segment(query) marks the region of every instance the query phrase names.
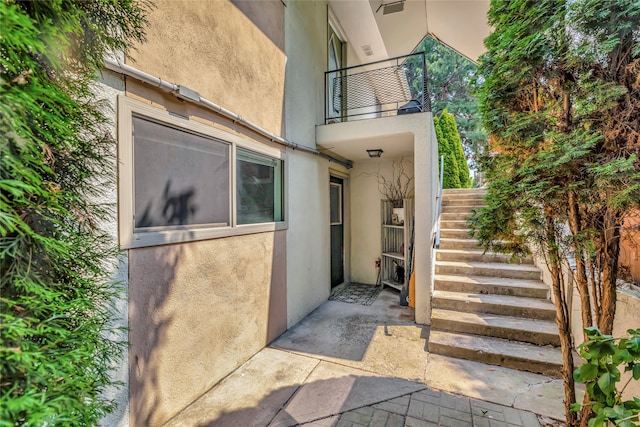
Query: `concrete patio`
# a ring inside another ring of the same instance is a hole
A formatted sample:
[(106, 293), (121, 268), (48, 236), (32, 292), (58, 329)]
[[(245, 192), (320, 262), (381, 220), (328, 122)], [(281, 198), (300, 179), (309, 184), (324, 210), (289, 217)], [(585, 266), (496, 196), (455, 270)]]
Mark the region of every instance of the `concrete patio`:
[(412, 309), (399, 306), (397, 293), (385, 289), (371, 306), (328, 301), (227, 377), (166, 424), (170, 427), (187, 426), (209, 427), (216, 426), (444, 426), (545, 426), (564, 418), (562, 380), (544, 376), (427, 353), (429, 328), (414, 324)]

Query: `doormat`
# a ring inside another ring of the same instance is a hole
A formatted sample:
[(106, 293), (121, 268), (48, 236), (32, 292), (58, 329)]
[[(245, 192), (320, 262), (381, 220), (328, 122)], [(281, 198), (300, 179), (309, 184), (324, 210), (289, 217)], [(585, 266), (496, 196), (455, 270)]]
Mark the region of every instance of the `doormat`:
[(364, 305), (369, 306), (376, 300), (382, 289), (380, 286), (370, 285), (364, 284), (352, 283), (345, 286), (340, 289), (336, 289), (329, 298), (329, 300), (338, 301), (347, 303)]

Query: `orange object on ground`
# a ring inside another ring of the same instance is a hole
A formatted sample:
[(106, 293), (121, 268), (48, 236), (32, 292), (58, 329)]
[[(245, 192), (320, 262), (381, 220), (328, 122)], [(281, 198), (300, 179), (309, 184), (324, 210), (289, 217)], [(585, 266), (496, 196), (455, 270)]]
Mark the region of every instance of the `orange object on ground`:
[(409, 294), (408, 303), (409, 307), (415, 308), (415, 271), (416, 270), (412, 271), (411, 276), (409, 282)]

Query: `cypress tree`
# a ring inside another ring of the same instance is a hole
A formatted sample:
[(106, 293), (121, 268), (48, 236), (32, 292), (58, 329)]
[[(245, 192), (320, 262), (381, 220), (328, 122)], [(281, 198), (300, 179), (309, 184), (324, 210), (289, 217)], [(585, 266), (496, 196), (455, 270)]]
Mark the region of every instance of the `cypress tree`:
[[(447, 189), (456, 188), (460, 188), (461, 186), (457, 160), (449, 139), (445, 133), (443, 128), (444, 126), (442, 117), (434, 117), (434, 125), (438, 142), (438, 156), (444, 156), (444, 169), (442, 186)], [(440, 168), (440, 162), (438, 162), (439, 166)]]
[[(545, 260), (550, 270), (564, 364), (562, 373), (565, 386), (565, 405), (567, 424), (586, 426), (592, 416), (588, 395), (579, 418), (571, 408), (575, 400), (572, 350), (574, 346), (569, 323), (569, 288), (562, 268), (574, 257), (576, 266), (573, 279), (580, 294), (583, 327), (597, 326), (606, 334), (611, 334), (615, 310), (616, 280), (621, 224), (627, 212), (640, 204), (640, 133), (640, 65), (640, 3), (623, 0), (579, 0), (575, 1), (493, 0), (488, 19), (495, 30), (486, 41), (487, 53), (481, 58), (479, 98), (486, 128), (491, 136), (487, 154), (482, 160), (489, 184), (488, 205), (473, 218), (476, 236), (488, 247), (522, 253), (533, 247)], [(602, 392), (593, 382), (587, 392), (596, 395)], [(596, 407), (603, 420), (608, 412)]]
[(101, 393), (113, 382), (109, 374), (124, 345), (109, 339), (109, 308), (118, 294), (109, 280), (118, 252), (112, 236), (100, 227), (101, 222), (113, 217), (113, 212), (99, 202), (106, 188), (114, 185), (115, 145), (112, 130), (92, 89), (96, 73), (106, 55), (120, 54), (133, 41), (142, 41), (146, 6), (135, 0), (64, 0), (36, 1), (3, 0), (0, 4), (0, 171), (0, 364), (0, 417), (2, 425), (31, 426), (94, 426), (113, 406)]
[(469, 172), (469, 169), (462, 145), (460, 134), (459, 134), (454, 115), (450, 113), (445, 108), (439, 118), (440, 126), (444, 137), (447, 141), (451, 156), (455, 159), (460, 184), (460, 188), (467, 188), (471, 186), (471, 180)]

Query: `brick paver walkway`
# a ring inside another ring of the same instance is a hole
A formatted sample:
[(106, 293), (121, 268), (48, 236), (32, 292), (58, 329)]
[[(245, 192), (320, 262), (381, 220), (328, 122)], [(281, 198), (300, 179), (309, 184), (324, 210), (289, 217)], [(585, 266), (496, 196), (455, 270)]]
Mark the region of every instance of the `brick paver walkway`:
[(443, 392), (426, 389), (418, 392), (347, 412), (322, 422), (311, 423), (317, 426), (323, 425), (337, 427), (439, 427), (541, 427), (537, 417), (533, 413)]

